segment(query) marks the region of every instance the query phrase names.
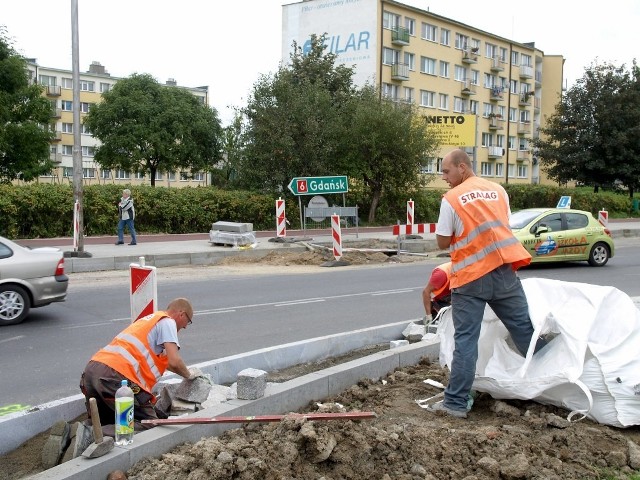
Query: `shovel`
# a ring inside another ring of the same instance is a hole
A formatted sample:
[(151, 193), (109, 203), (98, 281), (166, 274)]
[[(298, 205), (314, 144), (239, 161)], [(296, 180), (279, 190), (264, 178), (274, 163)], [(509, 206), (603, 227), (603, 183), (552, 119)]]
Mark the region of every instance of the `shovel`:
[(104, 437), (102, 431), (97, 405), (95, 398), (90, 398), (89, 400), (91, 412), (92, 426), (93, 428), (94, 442), (82, 452), (82, 456), (89, 458), (95, 458), (103, 456), (114, 448), (114, 439), (111, 437)]

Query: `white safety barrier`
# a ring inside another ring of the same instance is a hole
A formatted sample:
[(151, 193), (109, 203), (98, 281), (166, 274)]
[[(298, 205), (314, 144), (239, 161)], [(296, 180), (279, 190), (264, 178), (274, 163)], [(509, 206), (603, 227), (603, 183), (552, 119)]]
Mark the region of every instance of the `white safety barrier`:
[(275, 202), (276, 206), (277, 232), (277, 237), (286, 237), (286, 226), (285, 205), (285, 201), (280, 198)]
[(414, 234), (435, 233), (437, 223), (430, 223), (428, 224), (399, 225), (393, 225), (393, 235), (405, 235)]
[(331, 216), (331, 222), (333, 242), (333, 254), (336, 261), (339, 261), (342, 256), (342, 244), (341, 233), (340, 216), (335, 214)]
[(145, 266), (145, 261), (144, 257), (139, 257), (140, 264), (130, 263), (130, 283), (131, 287), (130, 294), (131, 316), (132, 322), (142, 317), (150, 314), (158, 310), (157, 289), (157, 278), (156, 267), (152, 266)]
[(414, 223), (414, 202), (411, 198), (407, 203), (407, 225), (413, 225)]
[(606, 229), (608, 226), (608, 211), (604, 210), (599, 211), (598, 214), (598, 220)]

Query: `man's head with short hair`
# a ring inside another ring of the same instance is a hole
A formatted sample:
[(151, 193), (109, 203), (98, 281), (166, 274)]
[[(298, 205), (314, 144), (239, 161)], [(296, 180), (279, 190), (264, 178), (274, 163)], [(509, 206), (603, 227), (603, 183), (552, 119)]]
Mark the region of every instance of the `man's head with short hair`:
[(443, 180), (447, 182), (452, 188), (457, 186), (469, 178), (475, 176), (470, 158), (467, 153), (460, 149), (456, 149), (447, 154), (444, 158), (442, 164)]
[(167, 314), (174, 319), (179, 330), (192, 323), (193, 315), (193, 308), (189, 300), (185, 298), (176, 298), (169, 303), (166, 310)]

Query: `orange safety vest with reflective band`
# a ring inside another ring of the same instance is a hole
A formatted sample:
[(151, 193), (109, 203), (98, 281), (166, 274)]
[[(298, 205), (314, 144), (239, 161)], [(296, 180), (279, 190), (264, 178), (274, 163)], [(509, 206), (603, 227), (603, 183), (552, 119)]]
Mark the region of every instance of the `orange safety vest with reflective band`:
[(508, 222), (508, 205), (505, 199), (506, 193), (500, 185), (474, 176), (448, 191), (444, 196), (461, 219), (464, 229), (462, 235), (453, 237), (450, 247), (450, 254), (452, 262), (452, 271), (450, 279), (451, 288), (459, 287), (473, 281), (505, 264), (511, 264), (514, 270), (527, 265), (531, 262), (531, 256), (512, 233)]
[(135, 382), (144, 390), (150, 393), (152, 389), (166, 370), (168, 365), (168, 358), (164, 352), (159, 355), (155, 354), (149, 343), (148, 336), (153, 327), (161, 320), (170, 316), (165, 311), (158, 311), (137, 320), (115, 337), (111, 343), (100, 350), (90, 359), (100, 362), (112, 368), (130, 380)]
[(432, 291), (432, 299), (436, 300), (445, 293), (448, 293), (450, 289), (450, 279), (452, 267), (452, 262), (448, 262), (441, 265), (436, 268), (442, 271), (446, 274), (447, 280), (441, 287)]

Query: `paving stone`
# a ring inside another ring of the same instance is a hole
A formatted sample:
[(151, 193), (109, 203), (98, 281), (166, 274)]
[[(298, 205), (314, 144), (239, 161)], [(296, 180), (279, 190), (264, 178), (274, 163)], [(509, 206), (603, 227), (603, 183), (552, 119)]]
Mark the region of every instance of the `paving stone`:
[(390, 341), (390, 349), (392, 349), (404, 346), (409, 344), (409, 341), (407, 340), (392, 340), (394, 341)]
[(70, 425), (64, 421), (59, 421), (54, 424), (50, 431), (49, 437), (45, 443), (42, 453), (42, 464), (45, 469), (51, 468), (59, 464), (70, 442)]
[(212, 386), (210, 378), (198, 377), (192, 380), (184, 379), (178, 386), (174, 394), (176, 398), (187, 402), (202, 403), (206, 401)]
[(267, 372), (259, 369), (247, 368), (238, 373), (237, 388), (237, 399), (254, 400), (263, 397), (266, 387)]

